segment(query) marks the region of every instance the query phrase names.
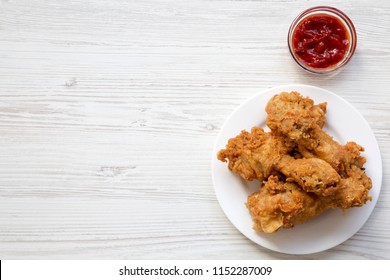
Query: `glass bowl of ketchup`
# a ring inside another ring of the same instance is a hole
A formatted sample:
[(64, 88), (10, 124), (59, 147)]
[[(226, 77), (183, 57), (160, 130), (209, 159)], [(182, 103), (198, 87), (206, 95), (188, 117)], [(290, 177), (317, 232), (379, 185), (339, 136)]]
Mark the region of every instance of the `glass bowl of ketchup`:
[(353, 55), (356, 47), (357, 38), (356, 31), (352, 22), (347, 15), (335, 8), (326, 6), (318, 6), (306, 10), (296, 17), (290, 27), (288, 35), (288, 44), (290, 52), (293, 58), (301, 67), (310, 72), (318, 74), (324, 74), (332, 72), (347, 64)]

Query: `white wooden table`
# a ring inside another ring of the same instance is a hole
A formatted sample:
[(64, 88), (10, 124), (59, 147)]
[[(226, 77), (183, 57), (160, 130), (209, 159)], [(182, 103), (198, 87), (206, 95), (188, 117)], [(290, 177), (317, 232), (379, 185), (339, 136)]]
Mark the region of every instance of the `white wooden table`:
[[(0, 0), (0, 259), (309, 259), (390, 259), (390, 140), (390, 1), (328, 1), (328, 5), (338, 7), (349, 15), (357, 27), (358, 43), (356, 54), (344, 71), (333, 77), (320, 77), (307, 74), (297, 67), (289, 56), (286, 40), (289, 24), (300, 11), (324, 2), (309, 1), (171, 1), (88, 0), (82, 1)], [(217, 134), (226, 117), (241, 103), (254, 94), (269, 87), (291, 83), (301, 83), (319, 86), (337, 93), (355, 106), (369, 122), (379, 142), (384, 164), (382, 192), (374, 212), (363, 228), (353, 237), (337, 247), (318, 254), (297, 256), (274, 253), (249, 241), (228, 221), (217, 202), (211, 179), (210, 159)]]

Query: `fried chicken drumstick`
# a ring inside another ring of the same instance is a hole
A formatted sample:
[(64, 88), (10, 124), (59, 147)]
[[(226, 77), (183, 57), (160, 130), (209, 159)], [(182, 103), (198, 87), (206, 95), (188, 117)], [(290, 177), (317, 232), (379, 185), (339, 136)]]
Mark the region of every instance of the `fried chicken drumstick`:
[(303, 223), (313, 217), (318, 215), (333, 206), (326, 203), (325, 197), (318, 198), (315, 194), (304, 192), (296, 183), (279, 181), (278, 177), (274, 176), (270, 176), (268, 180), (260, 189), (260, 191), (254, 193), (248, 197), (247, 206), (254, 222), (253, 229), (259, 232), (271, 233), (276, 231), (280, 228), (290, 228), (295, 225)]
[(326, 104), (324, 103), (317, 105), (308, 97), (305, 98), (297, 92), (283, 92), (271, 98), (266, 107), (266, 112), (268, 113), (267, 124), (273, 133), (283, 136), (296, 144), (300, 153), (306, 158), (310, 158), (314, 157), (322, 159), (329, 163), (332, 167), (342, 175), (351, 165), (355, 165), (361, 168), (365, 162), (365, 158), (360, 155), (360, 152), (364, 150), (363, 148), (354, 142), (348, 142), (344, 147), (337, 142), (322, 129), (325, 122), (324, 115), (326, 111)]
[(339, 186), (333, 196), (320, 196), (304, 191), (300, 186), (293, 182), (288, 182), (280, 181), (277, 176), (270, 176), (266, 182), (261, 187), (259, 191), (249, 196), (246, 204), (254, 223), (253, 228), (255, 231), (269, 233), (275, 232), (280, 228), (290, 228), (296, 225), (301, 224), (329, 209), (338, 208), (345, 209), (363, 205), (368, 199), (368, 186), (371, 182), (366, 181), (365, 184), (351, 184), (356, 178), (341, 179)]

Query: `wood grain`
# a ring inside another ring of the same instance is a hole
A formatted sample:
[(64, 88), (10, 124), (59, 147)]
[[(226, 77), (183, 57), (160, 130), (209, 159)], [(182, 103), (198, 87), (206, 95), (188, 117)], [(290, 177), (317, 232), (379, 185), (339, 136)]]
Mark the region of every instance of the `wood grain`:
[[(332, 77), (313, 76), (298, 69), (289, 56), (286, 44), (287, 29), (294, 17), (303, 9), (322, 3), (318, 1), (161, 1), (90, 0), (84, 1), (2, 0), (0, 7), (0, 259), (328, 259), (390, 259), (390, 193), (388, 186), (390, 179), (390, 96), (388, 92), (390, 65), (390, 4), (386, 1), (328, 1), (330, 5), (340, 8), (350, 16), (357, 28), (358, 46), (355, 56), (342, 72)], [(211, 179), (210, 163), (214, 141), (221, 126), (229, 114), (243, 101), (265, 88), (290, 83), (301, 83), (319, 86), (335, 92), (353, 104), (366, 117), (376, 136), (382, 153), (384, 169), (382, 191), (376, 208), (365, 226), (349, 240), (330, 250), (313, 255), (295, 256), (275, 253), (254, 244), (239, 233), (223, 214), (215, 197)]]

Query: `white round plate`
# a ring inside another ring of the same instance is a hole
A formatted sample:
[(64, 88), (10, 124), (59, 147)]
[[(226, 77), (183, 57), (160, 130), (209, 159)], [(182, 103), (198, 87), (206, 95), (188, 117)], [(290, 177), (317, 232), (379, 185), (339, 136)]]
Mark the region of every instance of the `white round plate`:
[[(213, 152), (212, 167), (213, 181), (217, 198), (223, 210), (232, 223), (241, 233), (254, 242), (271, 250), (291, 254), (308, 254), (323, 251), (338, 245), (353, 236), (366, 222), (375, 206), (380, 192), (382, 177), (382, 163), (379, 148), (373, 132), (364, 118), (354, 107), (345, 100), (331, 92), (317, 87), (304, 85), (287, 85), (268, 89), (246, 101), (233, 112), (223, 126), (217, 138)], [(281, 229), (273, 234), (257, 233), (252, 229), (252, 222), (249, 212), (245, 205), (248, 196), (259, 189), (260, 181), (247, 182), (239, 176), (228, 170), (227, 165), (216, 158), (217, 151), (224, 148), (229, 139), (236, 136), (244, 129), (248, 131), (254, 126), (262, 127), (269, 130), (266, 126), (266, 116), (265, 107), (269, 99), (282, 91), (298, 91), (304, 96), (309, 96), (315, 103), (328, 102), (326, 117), (328, 121), (324, 128), (334, 139), (343, 144), (349, 141), (354, 141), (365, 148), (363, 155), (367, 160), (365, 166), (367, 175), (372, 179), (373, 187), (369, 193), (373, 200), (362, 207), (349, 209), (344, 212), (338, 209), (328, 211), (302, 225), (298, 225), (291, 229)]]

